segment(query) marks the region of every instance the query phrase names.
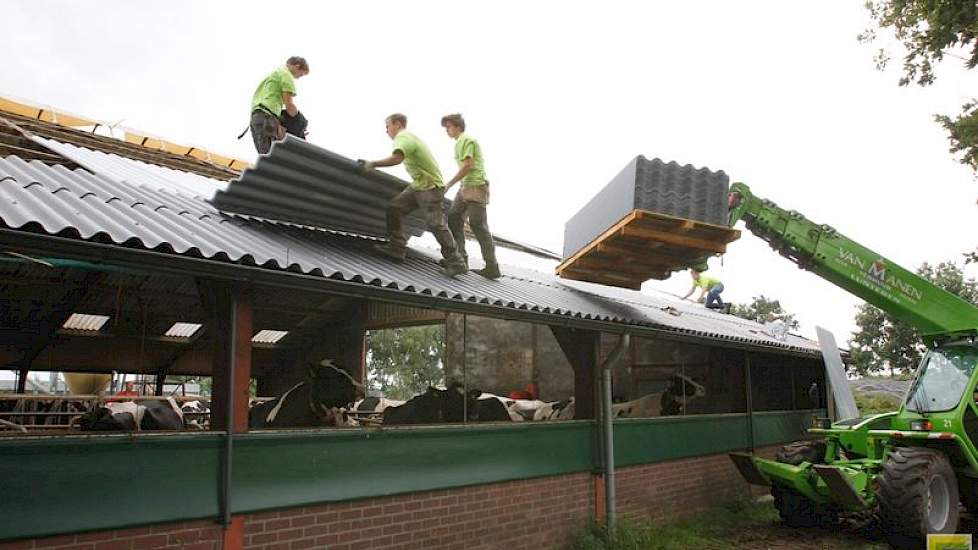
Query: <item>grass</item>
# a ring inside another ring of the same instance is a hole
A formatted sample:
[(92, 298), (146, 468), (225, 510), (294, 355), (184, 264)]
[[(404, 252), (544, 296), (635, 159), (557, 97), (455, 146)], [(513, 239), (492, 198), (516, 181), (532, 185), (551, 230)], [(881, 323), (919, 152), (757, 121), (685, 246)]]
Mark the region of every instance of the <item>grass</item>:
[(725, 534), (748, 525), (775, 522), (778, 514), (771, 505), (762, 506), (744, 498), (707, 511), (689, 520), (665, 525), (629, 523), (621, 522), (609, 540), (607, 530), (602, 526), (592, 526), (578, 536), (574, 550), (682, 550), (690, 548), (710, 548), (726, 540)]
[(850, 550), (874, 550), (888, 547), (872, 537), (866, 538), (861, 533), (838, 529), (792, 529), (781, 525), (777, 512), (769, 499), (760, 501), (743, 498), (707, 511), (691, 519), (674, 523), (661, 525), (649, 523), (621, 523), (609, 539), (607, 530), (600, 526), (592, 526), (579, 533), (573, 550), (635, 550), (736, 549), (759, 548), (780, 549), (815, 549), (828, 548)]

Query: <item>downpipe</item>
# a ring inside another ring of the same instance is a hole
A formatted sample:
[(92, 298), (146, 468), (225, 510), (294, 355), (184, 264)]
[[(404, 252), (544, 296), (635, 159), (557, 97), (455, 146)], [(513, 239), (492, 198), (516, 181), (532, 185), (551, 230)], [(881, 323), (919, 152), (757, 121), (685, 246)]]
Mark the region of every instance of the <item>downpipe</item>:
[(605, 495), (606, 499), (607, 527), (609, 533), (613, 532), (616, 524), (616, 499), (615, 476), (614, 445), (612, 409), (612, 370), (630, 344), (630, 335), (624, 332), (621, 336), (617, 345), (601, 365), (602, 377), (602, 427), (604, 434)]
[(231, 523), (232, 473), (233, 438), (234, 434), (235, 386), (235, 370), (237, 339), (237, 316), (238, 302), (236, 292), (230, 291), (230, 310), (231, 318), (228, 322), (230, 351), (228, 381), (229, 386), (225, 414), (226, 429), (224, 445), (222, 481), (222, 503), (223, 507), (221, 519), (221, 524), (224, 530), (229, 529)]

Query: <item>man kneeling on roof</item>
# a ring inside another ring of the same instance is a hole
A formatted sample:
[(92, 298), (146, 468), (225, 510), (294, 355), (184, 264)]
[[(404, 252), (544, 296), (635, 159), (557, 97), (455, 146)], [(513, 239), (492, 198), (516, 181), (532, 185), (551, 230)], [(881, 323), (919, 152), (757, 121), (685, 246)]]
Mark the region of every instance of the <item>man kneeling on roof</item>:
[(396, 112), (385, 119), (387, 135), (394, 141), (391, 155), (383, 159), (364, 162), (363, 167), (368, 171), (376, 167), (389, 167), (403, 163), (412, 180), (411, 184), (390, 202), (387, 212), (387, 230), (389, 243), (375, 246), (377, 251), (396, 261), (403, 261), (406, 253), (407, 238), (403, 226), (403, 218), (420, 207), (423, 211), (427, 228), (435, 237), (442, 249), (444, 273), (452, 277), (465, 273), (467, 268), (446, 223), (443, 206), (445, 187), (438, 165), (427, 146), (418, 138), (406, 130), (407, 120), (405, 115)]
[(474, 271), (481, 276), (491, 279), (496, 279), (502, 276), (496, 259), (494, 242), (487, 221), (487, 205), (489, 201), (489, 183), (486, 178), (482, 151), (478, 142), (465, 133), (465, 122), (461, 114), (452, 114), (442, 117), (441, 124), (446, 130), (448, 136), (456, 140), (455, 155), (459, 168), (455, 176), (447, 182), (446, 191), (461, 180), (460, 188), (448, 213), (448, 225), (454, 237), (459, 252), (467, 263), (468, 258), (465, 249), (465, 240), (464, 225), (467, 220), (480, 246), (485, 265), (484, 269)]
[(729, 313), (731, 304), (725, 304), (720, 296), (724, 289), (722, 282), (718, 279), (708, 275), (696, 269), (690, 270), (693, 281), (693, 284), (690, 290), (683, 298), (684, 300), (691, 296), (696, 289), (700, 288), (700, 293), (697, 299), (698, 302), (703, 302), (705, 293), (705, 307)]
[(286, 61), (286, 65), (273, 71), (259, 84), (252, 98), (250, 128), (256, 149), (259, 154), (268, 153), (274, 140), (281, 140), (285, 134), (285, 128), (280, 121), (280, 116), (298, 117), (299, 111), (293, 101), (296, 91), (295, 80), (309, 74), (309, 65), (303, 57), (293, 56)]

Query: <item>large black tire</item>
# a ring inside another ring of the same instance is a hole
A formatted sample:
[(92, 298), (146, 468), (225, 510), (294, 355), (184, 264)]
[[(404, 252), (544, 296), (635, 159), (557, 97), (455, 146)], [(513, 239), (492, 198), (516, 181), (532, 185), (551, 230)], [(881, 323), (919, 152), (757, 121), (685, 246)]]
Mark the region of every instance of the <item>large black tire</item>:
[(960, 475), (958, 482), (959, 494), (960, 501), (968, 511), (974, 514), (978, 512), (978, 480)]
[[(793, 527), (812, 527), (818, 525), (825, 525), (834, 523), (838, 516), (837, 510), (829, 506), (819, 505), (794, 491), (774, 484), (771, 490), (775, 505), (784, 524)], [(794, 465), (798, 465), (804, 462), (819, 464), (825, 462), (826, 442), (821, 440), (795, 442), (785, 446), (777, 453), (776, 458), (778, 462)]]
[(897, 548), (922, 548), (928, 534), (950, 534), (957, 530), (959, 519), (959, 496), (957, 480), (949, 460), (942, 452), (933, 449), (913, 447), (899, 447), (890, 452), (878, 478), (878, 498), (881, 523), (890, 543)]

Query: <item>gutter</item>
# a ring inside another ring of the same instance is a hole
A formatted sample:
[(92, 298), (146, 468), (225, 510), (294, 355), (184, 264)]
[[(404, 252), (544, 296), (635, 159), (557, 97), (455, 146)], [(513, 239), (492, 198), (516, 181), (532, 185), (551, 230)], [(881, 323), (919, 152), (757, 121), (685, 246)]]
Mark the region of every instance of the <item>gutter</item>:
[(624, 352), (630, 346), (630, 337), (629, 333), (622, 333), (618, 343), (601, 365), (602, 377), (602, 429), (604, 437), (604, 453), (607, 524), (609, 534), (614, 530), (616, 523), (616, 497), (615, 474), (614, 443), (612, 409), (612, 367), (617, 364)]

